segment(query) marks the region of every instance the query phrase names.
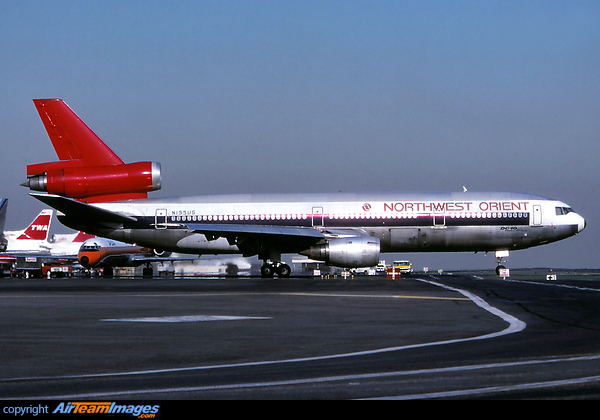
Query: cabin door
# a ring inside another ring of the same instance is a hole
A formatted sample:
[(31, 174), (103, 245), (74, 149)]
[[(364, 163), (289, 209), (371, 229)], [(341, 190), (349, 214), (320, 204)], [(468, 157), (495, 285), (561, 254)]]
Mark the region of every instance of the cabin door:
[(166, 229), (167, 227), (167, 210), (165, 209), (157, 209), (155, 215), (155, 228), (158, 229)]

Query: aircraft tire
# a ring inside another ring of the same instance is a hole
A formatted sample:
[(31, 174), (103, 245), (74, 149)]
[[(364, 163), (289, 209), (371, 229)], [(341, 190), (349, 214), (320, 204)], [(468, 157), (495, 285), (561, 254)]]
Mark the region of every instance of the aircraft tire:
[(264, 278), (272, 278), (274, 274), (274, 267), (270, 264), (264, 264), (261, 268), (261, 276)]
[(283, 263), (277, 268), (278, 276), (284, 278), (289, 278), (291, 274), (291, 270), (290, 266), (284, 263)]

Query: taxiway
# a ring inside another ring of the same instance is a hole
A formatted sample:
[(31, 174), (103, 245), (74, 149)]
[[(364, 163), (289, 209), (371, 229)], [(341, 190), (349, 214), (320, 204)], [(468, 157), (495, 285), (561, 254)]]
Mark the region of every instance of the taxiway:
[(600, 387), (600, 276), (574, 273), (559, 275), (555, 282), (533, 274), (502, 279), (495, 276), (465, 273), (450, 275), (415, 275), (394, 281), (379, 277), (359, 277), (352, 279), (291, 278), (286, 280), (249, 278), (192, 279), (73, 279), (29, 280), (3, 279), (0, 283), (0, 398), (7, 399), (376, 399), (475, 398), (599, 398)]

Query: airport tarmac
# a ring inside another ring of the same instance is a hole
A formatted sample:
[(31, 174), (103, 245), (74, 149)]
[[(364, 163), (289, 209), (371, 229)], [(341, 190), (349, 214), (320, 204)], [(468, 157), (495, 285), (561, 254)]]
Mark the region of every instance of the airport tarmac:
[(0, 399), (109, 400), (228, 399), (285, 399), (568, 398), (599, 398), (600, 390), (600, 274), (560, 272), (555, 280), (546, 280), (546, 272), (529, 272), (504, 279), (482, 273), (418, 274), (391, 281), (384, 277), (260, 279), (256, 277), (183, 279), (124, 279), (80, 278), (40, 280), (0, 279)]

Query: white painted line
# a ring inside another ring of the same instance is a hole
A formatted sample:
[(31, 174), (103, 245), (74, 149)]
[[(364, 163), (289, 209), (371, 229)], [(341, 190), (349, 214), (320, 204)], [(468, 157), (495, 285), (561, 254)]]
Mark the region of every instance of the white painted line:
[(564, 284), (551, 282), (541, 282), (522, 280), (518, 280), (506, 278), (507, 279), (500, 279), (500, 280), (508, 282), (521, 283), (533, 285), (549, 286), (565, 288), (578, 290), (585, 291), (600, 292), (600, 289), (578, 286)]
[(418, 394), (404, 396), (380, 398), (382, 400), (415, 400), (441, 398), (462, 397), (483, 394), (507, 392), (539, 389), (553, 387), (576, 385), (591, 383), (596, 382), (600, 382), (600, 376), (591, 376), (589, 377), (531, 383), (520, 384), (482, 388), (432, 393)]
[(459, 289), (439, 283), (428, 280), (420, 279), (415, 279), (419, 281), (432, 284), (445, 289), (454, 291), (463, 295), (473, 301), (476, 305), (509, 323), (509, 326), (504, 330), (494, 333), (468, 339), (469, 338), (463, 340), (466, 341), (485, 339), (518, 332), (523, 331), (526, 327), (526, 323), (509, 314), (506, 313), (490, 305), (482, 299), (472, 293), (465, 290)]
[[(423, 369), (408, 371), (402, 371), (317, 377), (276, 381), (240, 383), (234, 384), (161, 388), (74, 394), (68, 395), (52, 396), (53, 399), (84, 398), (92, 398), (139, 395), (158, 393), (173, 393), (219, 391), (241, 389), (302, 385), (332, 382), (369, 380), (405, 376), (417, 376), (429, 374), (457, 372), (504, 368), (512, 367), (588, 361), (600, 359), (600, 355), (591, 355), (589, 356), (582, 356), (548, 359), (538, 359), (525, 361), (493, 363), (487, 364), (456, 366), (443, 368)], [(550, 387), (583, 384), (594, 382), (600, 382), (600, 376), (591, 376), (582, 378), (562, 379), (549, 381), (470, 389), (429, 393), (378, 397), (371, 399), (397, 399), (402, 400), (436, 398), (444, 398), (482, 394), (537, 389)]]
[(189, 316), (178, 316), (156, 317), (128, 318), (102, 319), (101, 321), (110, 322), (128, 322), (151, 323), (181, 323), (198, 322), (221, 321), (253, 320), (258, 320), (273, 319), (270, 317), (256, 317), (234, 316), (222, 316), (200, 315), (193, 315)]

